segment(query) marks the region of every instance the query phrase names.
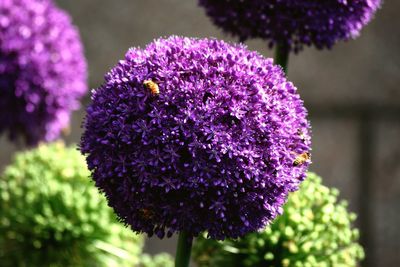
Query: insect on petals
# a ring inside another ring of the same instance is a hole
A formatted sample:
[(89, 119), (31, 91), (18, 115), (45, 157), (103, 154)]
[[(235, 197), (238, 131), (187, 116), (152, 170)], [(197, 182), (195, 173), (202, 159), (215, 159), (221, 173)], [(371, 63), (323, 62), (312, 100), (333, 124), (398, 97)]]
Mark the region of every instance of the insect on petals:
[(293, 163), (293, 166), (299, 166), (303, 164), (309, 160), (311, 159), (311, 157), (310, 153), (306, 152), (305, 153), (299, 154), (295, 159)]
[(150, 92), (154, 95), (158, 95), (160, 93), (158, 84), (151, 80), (145, 80), (143, 83), (143, 84), (146, 88), (150, 90)]

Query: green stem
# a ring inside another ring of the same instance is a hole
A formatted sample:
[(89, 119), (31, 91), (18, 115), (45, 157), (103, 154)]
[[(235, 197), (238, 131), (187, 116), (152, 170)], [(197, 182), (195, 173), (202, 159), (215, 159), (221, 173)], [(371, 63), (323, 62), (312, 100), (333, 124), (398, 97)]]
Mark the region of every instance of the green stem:
[(178, 239), (178, 241), (175, 260), (175, 267), (188, 267), (189, 265), (191, 254), (192, 243), (193, 237), (189, 235), (185, 232), (180, 232)]
[(275, 59), (275, 64), (279, 64), (283, 69), (286, 74), (287, 74), (287, 67), (289, 55), (289, 46), (285, 43), (278, 43), (276, 44)]

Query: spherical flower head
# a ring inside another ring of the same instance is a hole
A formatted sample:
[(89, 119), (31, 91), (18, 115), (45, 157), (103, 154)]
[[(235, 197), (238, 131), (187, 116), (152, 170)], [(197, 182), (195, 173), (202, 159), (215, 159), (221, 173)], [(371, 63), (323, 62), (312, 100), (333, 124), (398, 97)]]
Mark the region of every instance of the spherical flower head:
[(254, 0), (250, 1), (236, 0), (199, 0), (199, 4), (205, 8), (207, 14), (217, 26), (222, 28), (226, 32), (238, 37), (243, 41), (250, 38), (259, 38), (267, 40), (271, 47), (277, 43), (283, 45), (296, 52), (302, 49), (303, 45), (311, 46), (312, 45), (319, 49), (330, 48), (337, 42), (341, 40), (347, 40), (359, 36), (361, 30), (372, 18), (375, 12), (381, 6), (381, 0), (321, 0), (317, 1), (311, 0)]
[(104, 84), (92, 92), (92, 102), (88, 108), (80, 150), (87, 155), (87, 162), (97, 186), (106, 194), (109, 202), (121, 219), (135, 231), (156, 234), (160, 237), (182, 231), (194, 236), (205, 230), (214, 238), (237, 237), (262, 228), (278, 215), (289, 191), (296, 190), (309, 164), (308, 152), (310, 148), (309, 127), (304, 106), (293, 84), (287, 80), (281, 68), (259, 54), (248, 50), (243, 45), (232, 45), (216, 40), (171, 37), (154, 41), (144, 49), (130, 49), (125, 58), (108, 73)]
[(71, 111), (79, 108), (79, 100), (87, 90), (86, 80), (87, 76), (87, 68), (78, 31), (71, 23), (71, 19), (66, 13), (55, 6), (51, 0), (0, 0), (0, 7), (0, 133), (7, 132), (11, 139), (22, 139), (29, 145), (34, 145), (41, 141), (50, 141), (56, 139), (64, 129), (68, 127)]
[(69, 266), (85, 267), (90, 266), (108, 267), (119, 266), (134, 266), (141, 261), (140, 256), (143, 244), (143, 238), (134, 234), (118, 222), (111, 208), (107, 206), (106, 200), (92, 184), (83, 156), (77, 151), (76, 147), (66, 147), (61, 143), (55, 143), (41, 146), (33, 150), (17, 154), (15, 159), (0, 176), (0, 265), (4, 267), (21, 266), (52, 266), (56, 267)]
[(302, 183), (299, 191), (289, 195), (288, 200), (284, 207), (284, 213), (269, 226), (262, 231), (250, 234), (239, 240), (227, 240), (220, 242), (203, 237), (198, 238), (194, 246), (194, 259), (199, 267), (226, 267), (281, 266), (285, 267), (298, 266), (337, 266), (356, 267), (364, 257), (364, 252), (358, 242), (359, 234), (357, 229), (352, 226), (356, 215), (347, 211), (347, 202), (338, 200), (338, 190), (328, 188), (321, 184), (321, 178), (309, 172), (306, 182)]

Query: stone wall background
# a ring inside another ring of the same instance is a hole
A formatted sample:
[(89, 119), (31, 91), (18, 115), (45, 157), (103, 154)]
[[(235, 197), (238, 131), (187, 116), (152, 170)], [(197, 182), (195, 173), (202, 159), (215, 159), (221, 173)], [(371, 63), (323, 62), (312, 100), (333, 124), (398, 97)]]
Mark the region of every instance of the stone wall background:
[[(382, 9), (377, 14), (375, 19), (364, 30), (360, 38), (351, 42), (339, 44), (331, 51), (318, 51), (312, 48), (290, 58), (289, 77), (297, 86), (309, 110), (313, 128), (313, 163), (311, 169), (323, 177), (326, 185), (334, 186), (340, 189), (342, 198), (349, 200), (350, 209), (359, 213), (358, 223), (362, 231), (362, 240), (367, 250), (367, 259), (363, 266), (390, 267), (400, 266), (400, 90), (400, 19), (398, 15), (400, 1), (386, 0)], [(102, 81), (104, 73), (120, 59), (129, 47), (143, 46), (159, 36), (180, 35), (199, 37), (213, 36), (225, 40), (234, 41), (213, 26), (195, 0), (81, 0), (77, 1), (57, 0), (60, 6), (69, 11), (75, 23), (80, 29), (85, 46), (90, 69), (90, 88), (97, 87)], [(174, 254), (175, 246), (175, 239), (165, 240), (150, 239), (146, 247), (148, 252), (168, 251)], [(9, 162), (17, 148), (8, 142), (3, 135), (0, 139), (0, 169)], [(84, 115), (82, 110), (74, 114), (72, 133), (66, 140), (71, 143), (78, 143), (81, 133), (80, 124)], [(252, 50), (256, 50), (267, 56), (274, 55), (261, 40), (255, 40), (247, 43)], [(87, 96), (84, 105), (90, 100)]]

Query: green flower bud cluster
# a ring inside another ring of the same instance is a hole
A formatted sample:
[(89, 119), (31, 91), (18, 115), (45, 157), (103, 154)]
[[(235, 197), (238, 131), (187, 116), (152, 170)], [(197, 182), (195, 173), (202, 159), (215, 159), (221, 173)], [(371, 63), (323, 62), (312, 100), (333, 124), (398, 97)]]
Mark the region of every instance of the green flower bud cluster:
[(269, 226), (261, 232), (249, 234), (242, 239), (236, 240), (214, 241), (203, 236), (199, 237), (194, 247), (194, 258), (199, 267), (282, 267), (328, 267), (332, 266), (353, 267), (364, 257), (363, 249), (358, 243), (359, 233), (357, 229), (353, 228), (352, 224), (356, 217), (353, 213), (347, 212), (347, 202), (338, 200), (338, 190), (325, 187), (321, 183), (321, 178), (310, 172), (307, 179), (303, 182), (299, 191), (291, 194), (284, 208), (284, 213), (280, 216)]
[(19, 153), (12, 164), (8, 166), (0, 177), (0, 266), (4, 267), (15, 266), (49, 266), (54, 267), (63, 266), (108, 266), (140, 266), (143, 241), (142, 237), (134, 234), (117, 221), (111, 208), (108, 207), (105, 197), (100, 194), (92, 183), (84, 159), (75, 147), (67, 148), (61, 142), (47, 145), (41, 145), (36, 149), (26, 152)]

